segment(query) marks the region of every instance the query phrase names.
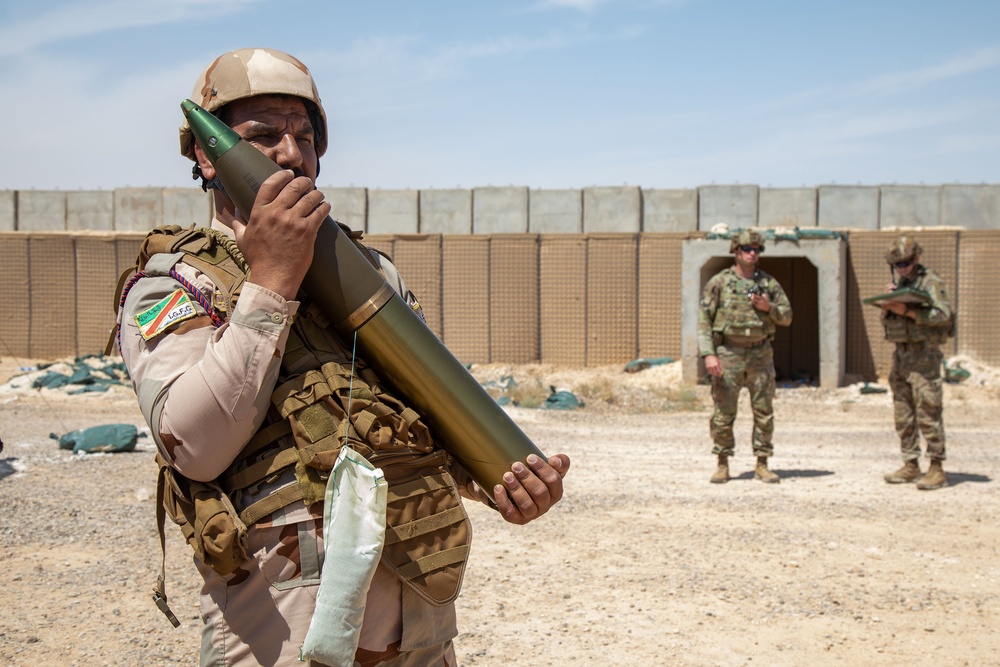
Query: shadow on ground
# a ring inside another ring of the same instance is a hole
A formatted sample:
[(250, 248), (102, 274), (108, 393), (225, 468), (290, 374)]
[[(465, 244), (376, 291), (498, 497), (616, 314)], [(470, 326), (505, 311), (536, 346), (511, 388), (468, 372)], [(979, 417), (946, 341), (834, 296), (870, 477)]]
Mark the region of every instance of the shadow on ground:
[[(804, 470), (792, 469), (770, 468), (782, 479), (823, 477), (833, 475), (834, 471), (822, 470)], [(733, 480), (754, 480), (754, 470), (748, 470), (737, 476), (730, 477)]]
[(950, 486), (957, 486), (964, 483), (988, 483), (992, 481), (990, 477), (985, 475), (965, 473), (945, 472)]
[(12, 458), (8, 458), (0, 460), (0, 480), (17, 472), (11, 463), (17, 459)]

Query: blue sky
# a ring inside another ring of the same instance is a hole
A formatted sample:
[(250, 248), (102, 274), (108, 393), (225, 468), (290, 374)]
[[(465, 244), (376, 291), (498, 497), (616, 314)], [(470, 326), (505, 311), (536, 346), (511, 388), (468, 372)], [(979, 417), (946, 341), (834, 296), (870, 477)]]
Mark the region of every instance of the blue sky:
[(438, 188), (521, 185), (537, 188), (637, 185), (646, 188), (685, 188), (714, 183), (788, 187), (842, 184), (999, 183), (1000, 171), (1000, 2), (977, 1), (595, 0), (327, 1), (193, 0), (16, 0), (0, 6), (0, 120), (7, 131), (0, 161), (0, 189), (110, 189), (129, 186), (190, 186), (190, 165), (178, 152), (179, 102), (189, 96), (197, 74), (219, 53), (244, 46), (266, 46), (291, 52), (311, 67), (331, 121), (331, 148), (323, 162), (319, 185), (382, 188)]

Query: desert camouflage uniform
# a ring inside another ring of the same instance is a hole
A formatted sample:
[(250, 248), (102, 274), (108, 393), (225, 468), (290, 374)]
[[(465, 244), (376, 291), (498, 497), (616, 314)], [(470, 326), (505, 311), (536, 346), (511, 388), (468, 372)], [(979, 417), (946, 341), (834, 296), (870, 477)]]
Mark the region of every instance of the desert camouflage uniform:
[[(134, 317), (182, 286), (170, 276), (146, 276), (129, 291), (122, 313), (121, 350), (142, 410), (162, 454), (180, 473), (193, 480), (210, 481), (222, 474), (261, 425), (282, 369), (281, 362), (291, 326), (300, 306), (250, 282), (244, 285), (234, 313), (217, 329), (199, 304), (195, 306), (197, 315), (147, 342), (141, 337)], [(307, 506), (300, 500), (275, 512), (248, 528), (248, 560), (231, 575), (222, 576), (195, 558), (204, 583), (200, 596), (203, 625), (201, 665), (298, 665), (299, 650), (312, 618), (323, 555), (323, 503)], [(438, 607), (428, 604), (380, 563), (372, 581), (355, 664), (391, 666), (457, 665), (451, 641), (457, 634), (454, 603)], [(200, 271), (180, 262), (173, 269), (211, 300), (216, 288)], [(257, 495), (243, 498), (241, 509), (295, 480), (293, 474), (264, 484)], [(388, 281), (414, 303), (391, 264), (382, 259)], [(349, 363), (350, 354), (332, 333), (326, 336), (334, 355)], [(156, 255), (147, 266), (166, 260), (167, 255)], [(232, 234), (217, 222), (212, 227)]]
[(943, 420), (942, 362), (944, 358), (939, 346), (947, 340), (953, 321), (952, 305), (943, 281), (931, 270), (919, 264), (913, 276), (898, 282), (897, 288), (912, 288), (926, 292), (931, 298), (926, 306), (917, 308), (915, 320), (883, 310), (883, 322), (887, 340), (896, 344), (889, 381), (893, 394), (895, 427), (900, 440), (903, 461), (918, 460), (920, 453), (919, 437), (922, 432), (926, 445), (926, 457), (932, 460), (945, 460), (945, 434)]
[[(739, 391), (743, 386), (749, 390), (754, 422), (752, 439), (753, 453), (760, 458), (773, 455), (773, 399), (775, 391), (775, 373), (771, 343), (777, 325), (786, 326), (792, 322), (792, 311), (790, 302), (778, 282), (770, 275), (758, 269), (751, 279), (742, 279), (732, 266), (713, 276), (705, 286), (699, 307), (698, 344), (700, 357), (717, 355), (724, 374), (712, 378), (712, 394), (715, 408), (710, 423), (710, 434), (714, 443), (712, 454), (732, 456), (734, 451), (733, 425), (737, 415)], [(747, 292), (756, 284), (768, 294), (773, 307), (766, 313), (753, 308)]]

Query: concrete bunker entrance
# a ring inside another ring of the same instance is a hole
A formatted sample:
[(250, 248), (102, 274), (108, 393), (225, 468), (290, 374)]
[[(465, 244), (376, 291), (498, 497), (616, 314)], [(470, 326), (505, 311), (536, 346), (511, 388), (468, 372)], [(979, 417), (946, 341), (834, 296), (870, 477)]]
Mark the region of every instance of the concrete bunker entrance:
[[(779, 384), (808, 383), (831, 388), (841, 386), (844, 381), (846, 318), (844, 278), (846, 274), (846, 241), (838, 237), (821, 238), (768, 238), (765, 254), (761, 255), (760, 268), (776, 278), (790, 299), (794, 315), (791, 327), (778, 327), (774, 344), (776, 373)], [(734, 263), (728, 239), (685, 239), (682, 249), (682, 363), (685, 382), (697, 382), (704, 378), (704, 366), (697, 349), (697, 328), (698, 306), (704, 284), (716, 273)]]

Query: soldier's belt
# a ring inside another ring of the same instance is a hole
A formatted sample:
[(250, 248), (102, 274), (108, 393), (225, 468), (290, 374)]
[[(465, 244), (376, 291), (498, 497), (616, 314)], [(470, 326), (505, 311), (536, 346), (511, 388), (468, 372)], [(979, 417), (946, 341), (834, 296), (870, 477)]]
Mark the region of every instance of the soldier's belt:
[(743, 350), (757, 348), (767, 344), (768, 340), (766, 338), (759, 341), (750, 343), (742, 342), (738, 342), (734, 340), (724, 338), (722, 344), (724, 346), (730, 348), (735, 348)]

